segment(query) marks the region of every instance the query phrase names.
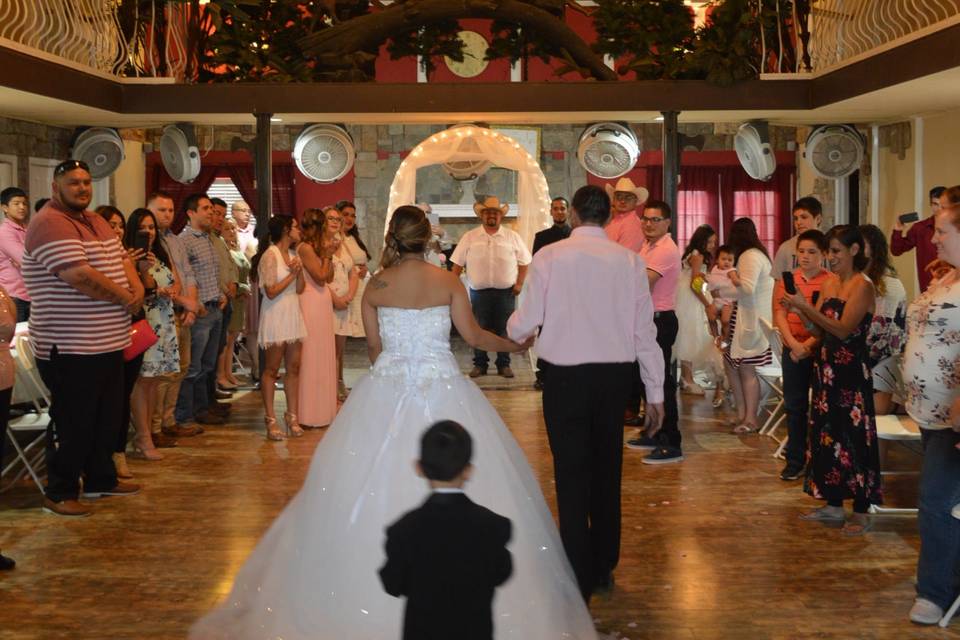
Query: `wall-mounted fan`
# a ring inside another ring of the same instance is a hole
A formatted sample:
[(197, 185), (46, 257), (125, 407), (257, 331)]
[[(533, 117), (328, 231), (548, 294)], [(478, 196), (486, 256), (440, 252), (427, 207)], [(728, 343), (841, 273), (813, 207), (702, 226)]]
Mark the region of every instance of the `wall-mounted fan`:
[(808, 136), (803, 155), (817, 174), (822, 177), (833, 179), (845, 178), (860, 168), (864, 158), (865, 144), (863, 136), (852, 125), (825, 125), (816, 127)]
[(633, 131), (626, 125), (613, 122), (605, 122), (591, 125), (581, 134), (577, 154), (578, 161), (583, 168), (590, 173), (601, 178), (610, 179), (620, 177), (632, 169), (639, 158), (640, 148), (639, 142)]
[(115, 172), (125, 157), (122, 139), (115, 129), (100, 127), (93, 127), (78, 131), (74, 139), (71, 155), (73, 159), (82, 161), (88, 165), (92, 179), (97, 180), (105, 178)]
[(739, 160), (746, 173), (752, 178), (765, 181), (771, 178), (776, 168), (776, 160), (774, 152), (769, 140), (769, 131), (767, 123), (762, 121), (755, 121), (742, 124), (737, 131), (734, 141), (735, 149)]
[[(485, 174), (492, 165), (490, 161), (482, 157), (454, 160), (442, 164), (444, 171), (454, 179), (460, 181), (474, 180)], [(464, 136), (457, 148), (456, 154), (474, 154), (481, 156), (482, 152), (476, 139), (472, 136)], [(480, 125), (459, 124), (449, 128), (454, 129), (459, 127)]]
[(159, 143), (162, 163), (169, 176), (176, 181), (184, 184), (192, 182), (199, 174), (201, 166), (201, 161), (193, 126), (188, 124), (178, 124), (165, 127)]
[(347, 174), (353, 166), (355, 159), (355, 150), (352, 137), (343, 127), (331, 124), (313, 124), (305, 128), (297, 138), (293, 153), (293, 158), (299, 171), (312, 180), (321, 184), (333, 183)]

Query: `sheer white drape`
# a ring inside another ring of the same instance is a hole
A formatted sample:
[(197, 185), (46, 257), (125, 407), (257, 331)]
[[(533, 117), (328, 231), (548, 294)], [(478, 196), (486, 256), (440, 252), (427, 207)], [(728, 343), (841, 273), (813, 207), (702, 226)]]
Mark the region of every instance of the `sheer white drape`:
[[(528, 247), (532, 247), (534, 236), (537, 232), (548, 227), (551, 222), (549, 211), (550, 202), (547, 182), (536, 160), (514, 139), (489, 129), (472, 126), (462, 126), (434, 134), (414, 148), (401, 164), (391, 186), (386, 225), (396, 207), (416, 203), (416, 171), (421, 167), (448, 162), (471, 160), (487, 160), (498, 166), (518, 172), (518, 195), (517, 230)], [(503, 199), (503, 194), (490, 194), (497, 195)]]

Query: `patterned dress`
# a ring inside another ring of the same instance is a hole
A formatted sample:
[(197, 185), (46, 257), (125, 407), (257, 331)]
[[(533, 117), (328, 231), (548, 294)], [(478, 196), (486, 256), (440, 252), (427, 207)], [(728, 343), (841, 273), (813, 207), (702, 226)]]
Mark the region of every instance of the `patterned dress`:
[[(866, 352), (866, 337), (872, 321), (872, 314), (867, 313), (854, 331), (844, 341), (826, 333), (822, 344), (819, 358), (815, 361), (811, 400), (810, 439), (807, 456), (808, 467), (804, 490), (813, 497), (833, 501), (852, 499), (879, 505), (882, 500), (878, 444), (873, 399), (872, 374), (863, 356)], [(837, 320), (842, 317), (845, 302), (836, 298), (828, 298), (821, 306), (822, 314)]]
[[(155, 377), (179, 371), (180, 359), (173, 303), (169, 297), (153, 295), (145, 298), (144, 309), (146, 319), (158, 337), (158, 341), (144, 353), (140, 373), (141, 377)], [(174, 275), (169, 268), (158, 260), (150, 269), (149, 273), (155, 281), (158, 288), (165, 288), (174, 285)]]

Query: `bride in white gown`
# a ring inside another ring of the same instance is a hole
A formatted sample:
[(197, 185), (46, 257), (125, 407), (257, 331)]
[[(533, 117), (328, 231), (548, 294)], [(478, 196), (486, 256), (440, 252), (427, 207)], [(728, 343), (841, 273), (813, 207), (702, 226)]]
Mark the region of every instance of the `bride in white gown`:
[(363, 316), (373, 368), (357, 384), (317, 449), (302, 489), (275, 521), (238, 574), (228, 599), (194, 625), (189, 636), (195, 640), (391, 640), (401, 636), (403, 602), (384, 593), (376, 573), (384, 561), (385, 526), (426, 499), (429, 488), (412, 470), (423, 430), (441, 418), (461, 422), (474, 440), (474, 473), (465, 490), (472, 500), (512, 520), (514, 536), (509, 546), (515, 567), (511, 579), (495, 592), (494, 625), (496, 640), (595, 640), (596, 633), (568, 562), (553, 519), (522, 451), (478, 387), (461, 373), (449, 345), (451, 319), (468, 344), (490, 351), (518, 351), (524, 347), (479, 329), (474, 319), (466, 292), (456, 277), (422, 260), (432, 230), (418, 207), (400, 207), (393, 215), (382, 262), (389, 266), (370, 282), (363, 299)]

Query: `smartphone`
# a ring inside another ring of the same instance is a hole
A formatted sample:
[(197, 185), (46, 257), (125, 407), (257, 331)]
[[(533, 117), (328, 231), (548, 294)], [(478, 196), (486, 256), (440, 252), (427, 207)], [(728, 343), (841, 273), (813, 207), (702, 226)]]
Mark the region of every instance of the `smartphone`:
[(919, 216), (918, 212), (909, 212), (911, 213), (906, 213), (899, 216), (899, 221), (904, 224), (915, 222), (919, 220)]
[(146, 253), (149, 249), (150, 245), (150, 236), (149, 232), (143, 231), (138, 231), (135, 236), (133, 249), (137, 249), (142, 250)]
[(797, 293), (797, 291), (793, 273), (789, 271), (784, 271), (782, 274), (782, 278), (784, 285), (785, 290), (789, 295), (793, 295)]

